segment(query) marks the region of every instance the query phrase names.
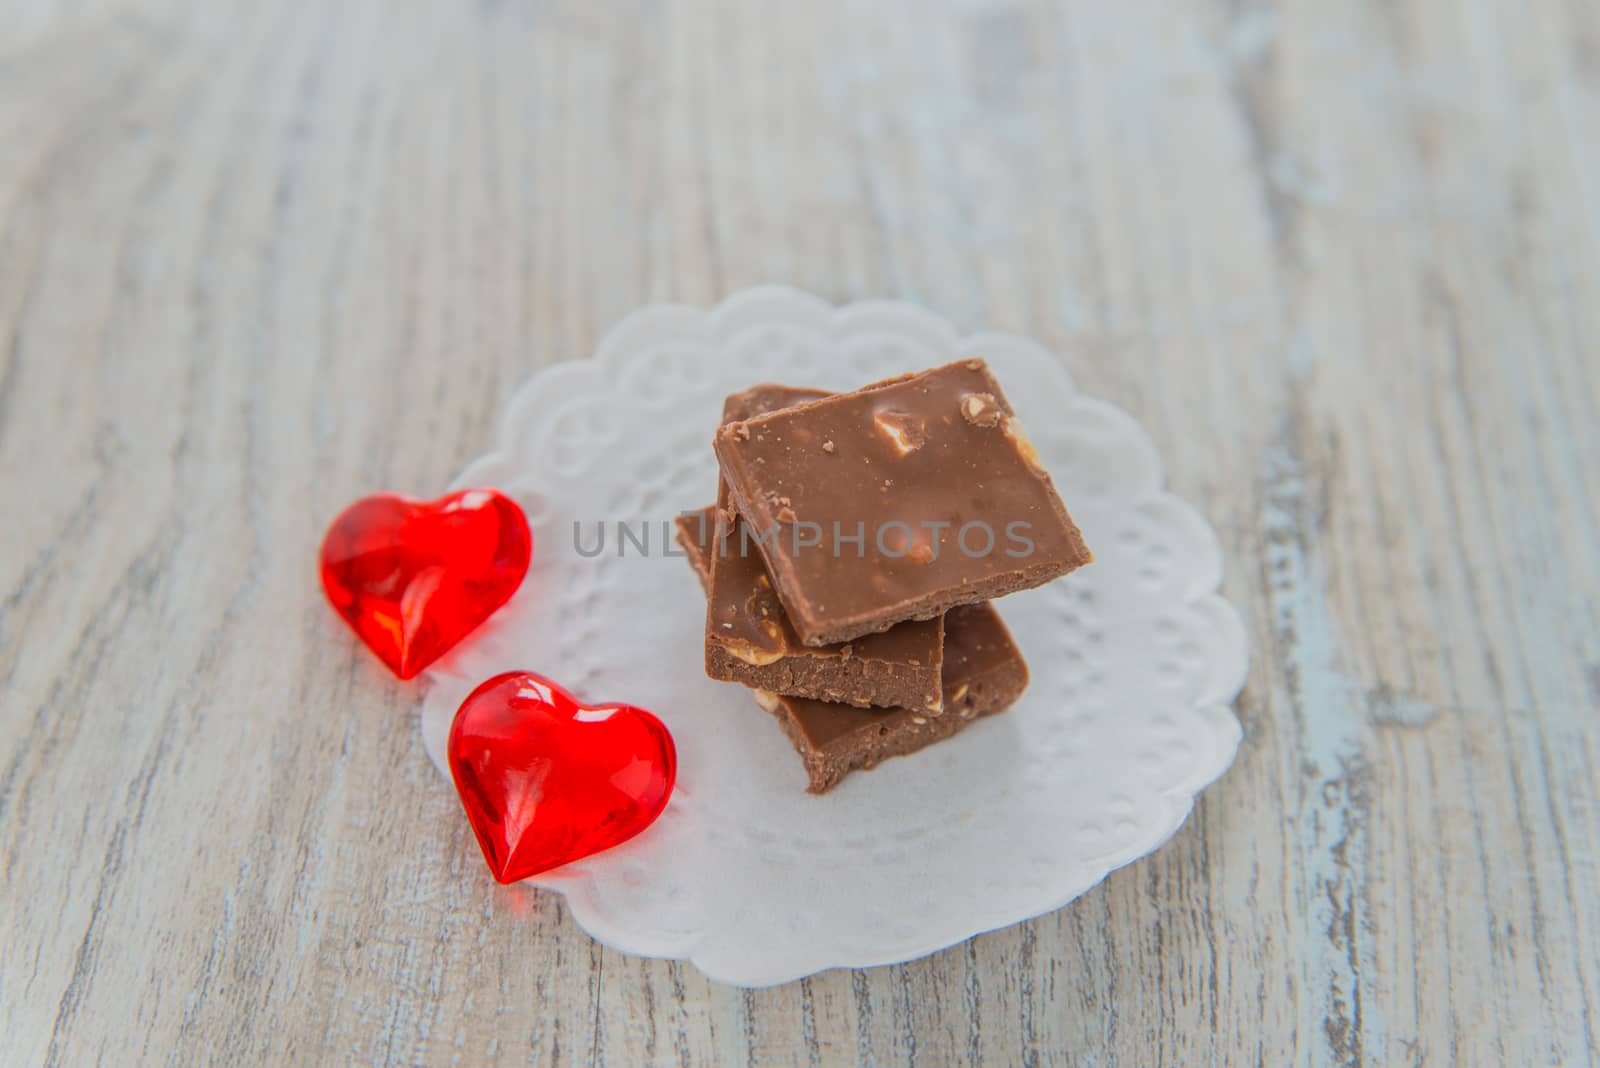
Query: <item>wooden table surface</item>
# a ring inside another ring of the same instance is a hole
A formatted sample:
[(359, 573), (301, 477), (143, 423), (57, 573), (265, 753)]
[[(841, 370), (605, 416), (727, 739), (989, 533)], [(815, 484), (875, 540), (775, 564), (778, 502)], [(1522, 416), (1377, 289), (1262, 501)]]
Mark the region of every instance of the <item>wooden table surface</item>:
[[(1600, 1059), (1600, 741), (1600, 8), (1589, 0), (1064, 0), (820, 0), (778, 5), (736, 0), (292, 0), (0, 0), (0, 1063), (269, 1062), (951, 1063), (1584, 1064)], [(345, 502), (379, 488), (432, 496), (490, 443), (502, 400), (540, 365), (582, 356), (629, 309), (663, 298), (704, 305), (763, 281), (788, 281), (831, 298), (910, 297), (969, 329), (1029, 333), (1058, 351), (1083, 390), (1129, 409), (1155, 435), (1173, 487), (1217, 524), (1254, 651), (1237, 762), (1170, 844), (1058, 912), (912, 962), (748, 992), (711, 984), (690, 966), (623, 956), (589, 940), (554, 895), (494, 888), (412, 718), (417, 696), (359, 650), (320, 598), (313, 558), (322, 529)]]

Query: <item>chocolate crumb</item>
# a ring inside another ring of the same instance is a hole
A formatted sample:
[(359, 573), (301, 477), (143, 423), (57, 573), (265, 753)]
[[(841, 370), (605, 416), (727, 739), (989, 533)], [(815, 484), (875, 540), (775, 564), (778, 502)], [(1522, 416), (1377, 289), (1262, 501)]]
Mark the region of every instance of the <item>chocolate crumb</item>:
[(777, 514), (777, 518), (780, 523), (791, 524), (797, 522), (797, 515), (791, 507), (784, 506), (779, 508)]
[(822, 447), (824, 452), (831, 454), (835, 451), (834, 443), (830, 440), (823, 442)]
[(733, 435), (740, 440), (745, 441), (749, 440), (750, 433), (748, 427), (741, 423), (733, 426), (732, 431)]

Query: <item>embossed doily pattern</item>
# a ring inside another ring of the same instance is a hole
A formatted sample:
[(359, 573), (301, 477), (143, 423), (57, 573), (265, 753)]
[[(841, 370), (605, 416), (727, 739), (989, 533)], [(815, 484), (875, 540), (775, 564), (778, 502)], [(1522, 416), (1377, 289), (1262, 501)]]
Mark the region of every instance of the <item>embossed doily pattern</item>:
[[(1248, 649), (1237, 613), (1218, 596), (1222, 553), (1210, 525), (1161, 486), (1160, 464), (1146, 434), (1124, 411), (1078, 394), (1058, 361), (1031, 341), (997, 334), (962, 338), (944, 321), (913, 305), (870, 301), (837, 308), (790, 288), (744, 290), (709, 312), (670, 305), (643, 309), (612, 330), (591, 360), (556, 365), (538, 374), (509, 403), (494, 452), (469, 466), (456, 484), (493, 484), (521, 502), (535, 535), (535, 561), (519, 594), (476, 636), (432, 669), (421, 720), (428, 753), (439, 766), (454, 708), (478, 681), (500, 671), (526, 667), (561, 679), (583, 699), (625, 700), (654, 710), (676, 735), (680, 786), (658, 824), (625, 846), (534, 880), (565, 894), (574, 918), (597, 939), (626, 952), (689, 959), (713, 978), (746, 986), (782, 982), (834, 966), (867, 966), (901, 961), (1064, 905), (1116, 868), (1156, 849), (1186, 818), (1196, 793), (1228, 767), (1241, 735), (1229, 706), (1243, 684)], [(1098, 558), (1079, 574), (998, 603), (1029, 662), (1034, 681), (1017, 706), (945, 743), (852, 777), (823, 798), (804, 794), (805, 775), (781, 733), (742, 689), (703, 677), (703, 594), (667, 533), (672, 516), (710, 501), (717, 473), (709, 442), (725, 394), (763, 380), (838, 389), (971, 355), (990, 361)]]

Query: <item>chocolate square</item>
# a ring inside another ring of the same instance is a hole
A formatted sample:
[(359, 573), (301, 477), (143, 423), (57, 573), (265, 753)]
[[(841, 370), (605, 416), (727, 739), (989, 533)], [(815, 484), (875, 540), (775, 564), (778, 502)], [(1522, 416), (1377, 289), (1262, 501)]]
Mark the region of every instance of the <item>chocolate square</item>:
[[(706, 631), (706, 672), (710, 677), (780, 694), (855, 705), (916, 708), (935, 716), (942, 713), (941, 670), (945, 635), (942, 616), (908, 623), (856, 641), (817, 647), (805, 645), (794, 631), (773, 588), (760, 552), (745, 536), (742, 521), (726, 507), (721, 515), (710, 509), (711, 521), (702, 520), (696, 533), (703, 547), (715, 540), (719, 549), (712, 560)], [(819, 391), (764, 384), (729, 397), (724, 406), (724, 420), (738, 420), (825, 395)], [(725, 506), (726, 486), (719, 484), (719, 497)]]
[[(997, 612), (988, 604), (954, 608), (945, 617), (943, 700), (945, 714), (936, 718), (911, 709), (862, 709), (840, 704), (755, 691), (756, 702), (776, 718), (807, 769), (810, 793), (829, 791), (851, 771), (868, 769), (890, 757), (915, 752), (958, 732), (975, 719), (1005, 711), (1021, 694), (1029, 681), (1026, 664)], [(717, 512), (713, 505), (699, 514), (677, 518), (677, 538), (703, 585), (709, 586), (712, 556), (699, 532)]]
[(972, 359), (724, 424), (713, 440), (730, 499), (752, 531), (793, 629), (807, 646), (846, 642), (909, 620), (932, 618), (958, 605), (980, 602), (1051, 581), (1093, 558), (1001, 391), (983, 360)]

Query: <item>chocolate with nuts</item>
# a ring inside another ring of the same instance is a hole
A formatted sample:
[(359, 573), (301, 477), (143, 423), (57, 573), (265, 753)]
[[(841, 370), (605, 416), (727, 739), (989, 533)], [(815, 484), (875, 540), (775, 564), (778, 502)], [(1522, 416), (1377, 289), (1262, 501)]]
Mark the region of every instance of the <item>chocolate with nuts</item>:
[(801, 643), (771, 585), (760, 552), (741, 544), (742, 523), (735, 515), (727, 537), (713, 563), (708, 604), (705, 658), (707, 676), (782, 694), (856, 705), (918, 708), (935, 717), (942, 712), (941, 672), (944, 640), (944, 617), (908, 622), (852, 642), (813, 647)]
[(975, 358), (726, 424), (713, 439), (729, 497), (751, 529), (790, 624), (806, 646), (851, 641), (909, 620), (930, 619), (958, 605), (976, 603), (1042, 584), (1088, 563), (1093, 557), (1020, 427), (999, 385), (983, 361)]
[[(1029, 681), (1026, 665), (998, 614), (989, 604), (953, 608), (946, 616), (943, 689), (945, 716), (934, 717), (907, 708), (864, 710), (845, 705), (756, 691), (757, 702), (776, 718), (807, 769), (810, 793), (824, 793), (852, 771), (871, 768), (889, 757), (911, 753), (953, 735), (975, 719), (1006, 710), (1021, 694)], [(701, 519), (710, 517), (716, 510), (708, 507), (700, 517), (686, 516), (677, 519), (677, 538), (704, 585), (709, 585), (711, 566), (709, 546), (700, 535)]]
[[(743, 524), (728, 505), (725, 483), (719, 482), (720, 523), (708, 602), (705, 662), (708, 676), (782, 694), (869, 707), (909, 707), (937, 716), (942, 712), (941, 672), (944, 631), (941, 618), (913, 622), (855, 642), (818, 647), (806, 646), (795, 633), (772, 586), (761, 553), (744, 535)], [(724, 422), (737, 421), (830, 395), (820, 390), (765, 384), (728, 396), (723, 409)]]

